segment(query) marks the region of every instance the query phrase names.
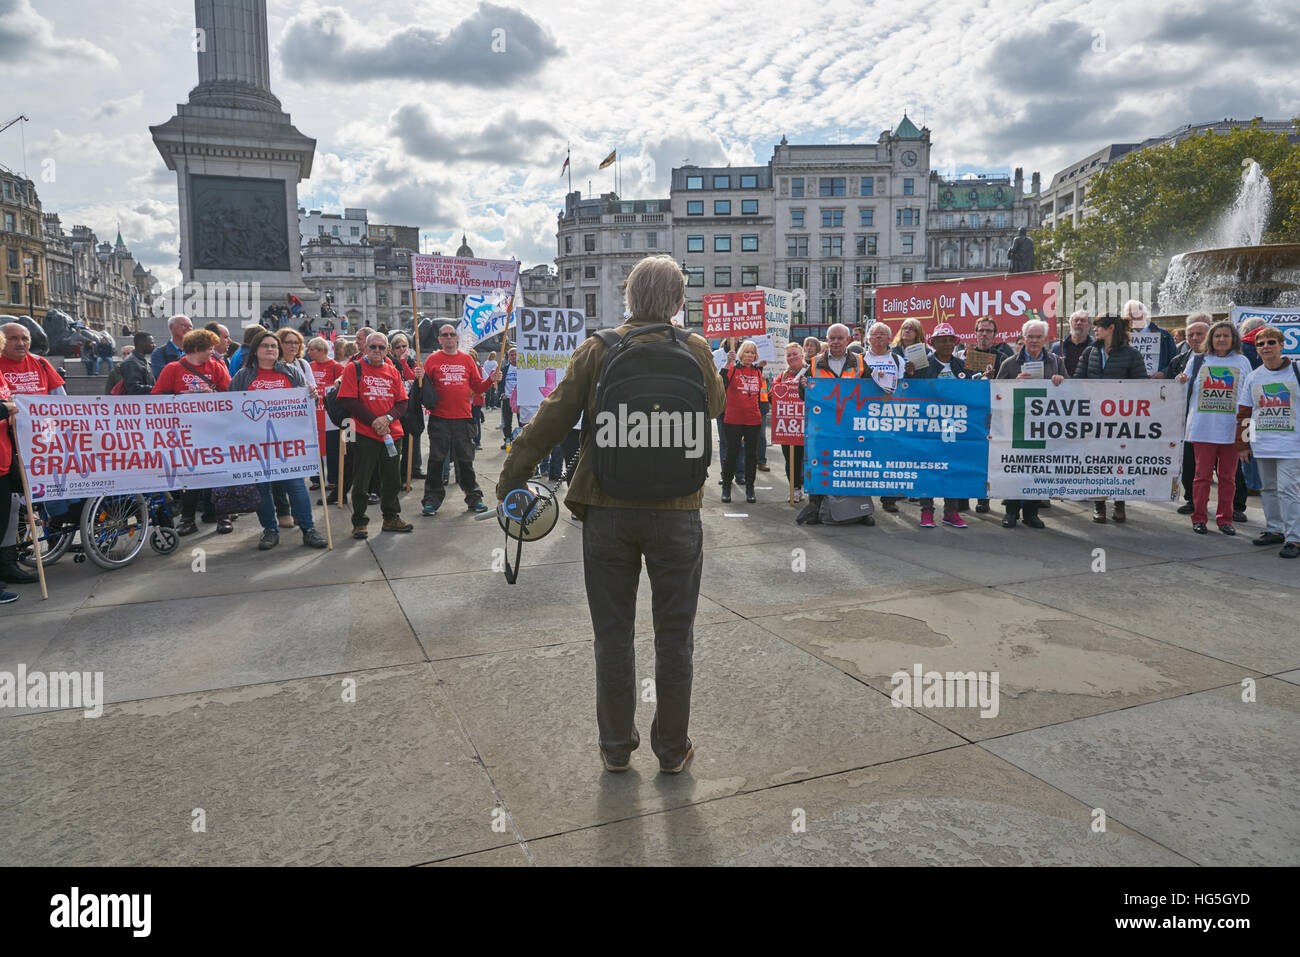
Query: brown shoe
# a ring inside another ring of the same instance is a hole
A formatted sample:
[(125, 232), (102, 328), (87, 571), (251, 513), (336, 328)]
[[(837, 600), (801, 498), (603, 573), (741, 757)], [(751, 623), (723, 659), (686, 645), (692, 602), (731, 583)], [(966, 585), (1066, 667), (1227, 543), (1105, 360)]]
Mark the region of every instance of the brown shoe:
[(385, 531), (401, 533), (410, 533), (413, 529), (413, 525), (404, 521), (399, 517), (395, 519), (384, 519), (381, 530)]
[(352, 536), (354, 539), (365, 540), (368, 536), (368, 531), (366, 526), (354, 526), (352, 530)]
[(1112, 520), (1117, 523), (1122, 523), (1126, 521), (1125, 502), (1115, 502), (1113, 507)]
[(294, 520), (290, 515), (278, 516), (278, 525), (282, 528), (289, 528), (294, 527)]

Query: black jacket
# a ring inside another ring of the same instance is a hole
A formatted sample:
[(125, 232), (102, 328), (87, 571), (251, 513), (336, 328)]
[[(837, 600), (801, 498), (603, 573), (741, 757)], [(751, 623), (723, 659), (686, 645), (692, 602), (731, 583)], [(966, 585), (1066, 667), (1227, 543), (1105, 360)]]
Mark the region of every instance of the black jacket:
[[(1023, 372), (1023, 364), (1026, 359), (1023, 348), (1001, 363), (996, 379), (1015, 379)], [(1041, 357), (1044, 364), (1043, 369), (1043, 379), (1049, 379), (1056, 375), (1069, 378), (1063, 358), (1044, 349)]]
[(1144, 357), (1136, 348), (1126, 345), (1112, 351), (1108, 355), (1103, 369), (1101, 351), (1103, 347), (1099, 341), (1088, 348), (1080, 358), (1075, 373), (1075, 378), (1112, 379), (1148, 379)]
[(133, 351), (127, 358), (116, 367), (123, 386), (123, 394), (132, 395), (142, 395), (151, 393), (155, 381), (155, 377), (148, 362)]
[[(907, 378), (920, 379), (938, 379), (942, 370), (942, 364), (934, 352), (930, 352), (930, 361), (927, 367), (918, 370)], [(954, 378), (966, 377), (966, 368), (963, 360), (954, 354), (950, 359), (949, 365)]]

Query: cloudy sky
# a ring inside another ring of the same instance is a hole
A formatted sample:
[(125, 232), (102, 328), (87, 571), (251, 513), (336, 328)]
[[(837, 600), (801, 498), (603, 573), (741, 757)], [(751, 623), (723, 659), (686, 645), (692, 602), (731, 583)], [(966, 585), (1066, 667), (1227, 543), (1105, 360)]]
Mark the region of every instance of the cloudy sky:
[[(1185, 123), (1232, 116), (1281, 119), (1300, 114), (1300, 68), (1294, 56), (1300, 6), (1291, 2), (1042, 2), (1038, 0), (954, 0), (941, 6), (911, 0), (795, 2), (713, 0), (700, 6), (605, 0), (312, 2), (268, 0), (273, 89), (299, 130), (318, 141), (312, 177), (300, 185), (300, 205), (337, 212), (344, 206), (368, 207), (372, 221), (420, 225), (425, 251), (453, 252), (463, 229), (478, 256), (519, 257), (527, 266), (554, 258), (555, 218), (567, 191), (560, 167), (571, 142), (574, 188), (610, 191), (614, 178), (595, 166), (613, 148), (623, 157), (623, 196), (665, 197), (672, 166), (765, 164), (783, 133), (792, 143), (872, 142), (906, 112), (932, 130), (934, 166), (946, 172), (1041, 170), (1045, 186), (1055, 171), (1109, 142), (1139, 140)], [(147, 128), (167, 120), (197, 81), (191, 4), (177, 0), (0, 0), (0, 54), (10, 113), (25, 112), (32, 120), (0, 134), (0, 164), (22, 171), (36, 180), (44, 208), (111, 239), (119, 223), (128, 246), (166, 283), (178, 277), (176, 182), (153, 146)]]

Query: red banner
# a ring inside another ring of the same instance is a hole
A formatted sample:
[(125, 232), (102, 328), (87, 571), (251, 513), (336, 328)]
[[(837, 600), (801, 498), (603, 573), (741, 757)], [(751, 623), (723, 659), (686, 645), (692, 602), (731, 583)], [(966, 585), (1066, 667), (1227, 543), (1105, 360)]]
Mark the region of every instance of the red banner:
[(802, 446), (804, 442), (804, 402), (800, 397), (797, 385), (789, 381), (774, 382), (768, 392), (772, 407), (771, 416), (772, 444)]
[(876, 287), (876, 318), (891, 325), (896, 330), (903, 319), (913, 318), (920, 319), (928, 337), (938, 323), (948, 323), (954, 327), (959, 340), (969, 343), (974, 340), (975, 321), (986, 317), (994, 320), (998, 328), (997, 341), (1015, 342), (1026, 319), (1036, 318), (1047, 321), (1049, 342), (1057, 337), (1057, 308), (1060, 292), (1059, 275), (1054, 272), (1036, 272)]
[(717, 294), (707, 294), (703, 296), (704, 323), (704, 334), (707, 338), (744, 337), (766, 334), (765, 294), (760, 290)]

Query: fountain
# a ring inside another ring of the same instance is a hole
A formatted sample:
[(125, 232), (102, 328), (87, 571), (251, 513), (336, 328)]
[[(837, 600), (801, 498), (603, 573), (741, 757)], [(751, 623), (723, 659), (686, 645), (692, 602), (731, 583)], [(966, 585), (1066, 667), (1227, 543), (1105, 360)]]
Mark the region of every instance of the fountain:
[(1245, 169), (1238, 192), (1210, 241), (1217, 247), (1181, 253), (1173, 257), (1159, 292), (1159, 312), (1165, 316), (1182, 315), (1201, 310), (1213, 313), (1228, 313), (1233, 305), (1256, 306), (1300, 306), (1300, 244), (1260, 244), (1272, 206), (1271, 184), (1257, 162), (1247, 158), (1242, 164)]

